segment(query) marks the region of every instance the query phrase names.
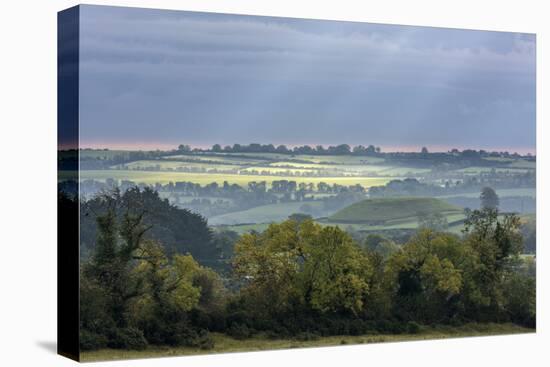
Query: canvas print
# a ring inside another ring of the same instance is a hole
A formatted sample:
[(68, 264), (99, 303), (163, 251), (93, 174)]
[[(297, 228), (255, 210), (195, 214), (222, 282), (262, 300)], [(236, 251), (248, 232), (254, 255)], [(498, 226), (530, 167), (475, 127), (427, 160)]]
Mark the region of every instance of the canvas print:
[(59, 12), (59, 160), (59, 353), (83, 361), (298, 348), (536, 332), (536, 169), (535, 62), (536, 38), (534, 34), (101, 6), (82, 5)]

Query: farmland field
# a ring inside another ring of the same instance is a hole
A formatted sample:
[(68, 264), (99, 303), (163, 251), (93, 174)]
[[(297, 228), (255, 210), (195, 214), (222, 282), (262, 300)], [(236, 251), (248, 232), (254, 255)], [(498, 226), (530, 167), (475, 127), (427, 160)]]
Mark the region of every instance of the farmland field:
[[(174, 205), (195, 211), (205, 216), (210, 225), (234, 230), (239, 233), (265, 229), (268, 224), (283, 221), (292, 213), (308, 213), (322, 225), (333, 225), (363, 231), (414, 229), (419, 226), (419, 213), (440, 215), (447, 221), (450, 231), (457, 233), (461, 231), (464, 218), (463, 209), (437, 199), (447, 199), (470, 205), (465, 200), (479, 199), (479, 191), (441, 195), (434, 198), (408, 199), (401, 197), (383, 199), (383, 205), (379, 199), (371, 199), (361, 202), (366, 196), (353, 198), (351, 202), (335, 198), (337, 191), (321, 190), (316, 186), (322, 182), (331, 186), (335, 184), (348, 187), (358, 185), (367, 190), (373, 186), (382, 186), (393, 180), (414, 177), (420, 180), (427, 178), (437, 180), (438, 176), (431, 166), (406, 164), (402, 161), (370, 156), (290, 154), (256, 152), (227, 153), (223, 152), (190, 152), (178, 154), (158, 152), (145, 158), (138, 152), (121, 151), (83, 150), (81, 156), (88, 159), (109, 160), (119, 156), (118, 163), (99, 169), (80, 170), (80, 179), (104, 182), (110, 179), (148, 185), (168, 185), (180, 182), (189, 182), (203, 186), (216, 183), (221, 187), (226, 182), (231, 185), (235, 184), (247, 190), (250, 182), (265, 182), (267, 191), (271, 190), (273, 181), (288, 181), (307, 185), (307, 201), (293, 196), (292, 192), (270, 194), (270, 199), (261, 200), (253, 204), (242, 202), (242, 198), (229, 193), (185, 193), (169, 189), (160, 192), (161, 197), (166, 198)], [(462, 175), (468, 177), (485, 174), (524, 174), (535, 169), (536, 163), (525, 159), (488, 157), (484, 162), (491, 162), (486, 166), (476, 165), (457, 167), (446, 172), (452, 175)], [(514, 197), (535, 198), (535, 188), (496, 189), (500, 198)], [(69, 173), (61, 171), (61, 179)]]
[[(151, 184), (160, 183), (165, 184), (171, 182), (185, 181), (192, 182), (204, 185), (214, 182), (221, 184), (225, 181), (231, 184), (237, 184), (246, 187), (249, 182), (254, 181), (259, 182), (265, 180), (269, 186), (274, 180), (291, 180), (300, 183), (315, 183), (324, 182), (328, 184), (353, 185), (359, 184), (366, 188), (372, 186), (383, 185), (389, 181), (390, 177), (316, 177), (261, 175), (250, 175), (206, 173), (172, 172), (158, 171), (118, 170), (86, 170), (80, 172), (80, 180), (92, 179), (100, 181), (104, 181), (109, 178), (120, 180), (129, 180), (139, 183)], [(60, 176), (63, 180), (63, 176), (70, 177), (70, 170)]]
[[(517, 188), (515, 189), (497, 189), (496, 192), (500, 197), (519, 196), (536, 197), (536, 188)], [(452, 195), (438, 196), (438, 198), (445, 198), (458, 197), (479, 198), (479, 192), (474, 192), (472, 193), (464, 193), (456, 194)]]
[[(386, 222), (379, 224), (357, 223), (332, 221), (329, 219), (319, 219), (318, 221), (321, 225), (328, 226), (337, 226), (345, 230), (348, 229), (352, 229), (358, 231), (366, 231), (399, 230), (405, 229), (406, 230), (417, 229), (419, 226), (419, 220), (418, 216), (410, 216), (412, 217), (403, 218), (399, 220), (386, 221)], [(466, 218), (464, 214), (460, 214), (451, 212), (449, 213), (443, 213), (442, 216), (446, 219), (449, 224), (448, 231), (459, 234), (463, 227), (463, 220)]]
[[(273, 187), (273, 181), (286, 181), (307, 185), (306, 199), (295, 197), (291, 190), (285, 194), (273, 192), (269, 200), (261, 200), (253, 204), (241, 202), (241, 198), (229, 193), (224, 194), (207, 192), (197, 193), (184, 193), (170, 189), (160, 192), (161, 197), (168, 199), (172, 204), (198, 212), (206, 217), (210, 225), (225, 227), (229, 226), (239, 233), (266, 227), (268, 223), (280, 222), (293, 213), (309, 214), (323, 225), (336, 225), (343, 227), (353, 224), (353, 228), (365, 231), (389, 229), (414, 229), (418, 227), (418, 213), (439, 214), (449, 223), (449, 230), (456, 232), (462, 229), (463, 209), (436, 199), (472, 200), (479, 197), (479, 191), (441, 195), (434, 198), (387, 198), (381, 207), (377, 207), (378, 199), (357, 203), (368, 196), (358, 197), (345, 202), (335, 198), (339, 192), (317, 188), (318, 184), (349, 186), (360, 185), (366, 190), (373, 186), (382, 186), (393, 180), (414, 177), (420, 180), (430, 177), (436, 181), (438, 177), (432, 166), (408, 164), (386, 158), (371, 156), (288, 154), (260, 152), (189, 152), (180, 154), (157, 152), (147, 155), (142, 152), (91, 150), (82, 150), (81, 157), (93, 160), (107, 160), (119, 157), (118, 163), (103, 168), (80, 170), (80, 180), (105, 182), (110, 179), (148, 185), (172, 185), (178, 182), (189, 182), (203, 186), (215, 183), (220, 187), (226, 182), (230, 185), (235, 184), (248, 191), (251, 182), (265, 182), (268, 191)], [(535, 169), (536, 163), (525, 159), (489, 157), (484, 161), (491, 163), (486, 166), (457, 167), (449, 170), (448, 174), (468, 176), (491, 173), (522, 174)], [(516, 188), (512, 189), (498, 189), (497, 193), (501, 198), (514, 197), (535, 197), (535, 188)], [(60, 180), (71, 175), (72, 171), (61, 171)]]
[[(226, 214), (209, 218), (209, 223), (212, 225), (227, 225), (277, 222), (285, 220), (290, 214), (302, 212), (301, 207), (305, 204), (301, 202), (292, 202), (288, 203), (278, 203), (255, 207), (251, 209)], [(322, 202), (310, 202), (309, 205), (315, 209), (322, 207)]]
[[(322, 182), (330, 186), (335, 184), (345, 187), (360, 185), (366, 190), (373, 186), (384, 186), (390, 181), (413, 177), (421, 181), (427, 178), (440, 185), (441, 174), (431, 165), (408, 163), (381, 156), (288, 154), (260, 152), (242, 152), (236, 153), (205, 151), (176, 153), (172, 152), (142, 152), (94, 150), (84, 150), (79, 154), (86, 159), (118, 162), (103, 168), (80, 170), (80, 180), (105, 182), (110, 179), (148, 185), (174, 185), (178, 182), (190, 182), (205, 187), (215, 182), (220, 187), (226, 182), (230, 185), (235, 184), (250, 192), (249, 184), (265, 182), (265, 189), (268, 193), (273, 187), (273, 181), (287, 181), (295, 183), (295, 189), (271, 192), (269, 198), (256, 200), (254, 195), (244, 199), (229, 192), (183, 192), (178, 189), (169, 188), (159, 191), (161, 197), (166, 198), (174, 205), (197, 212), (207, 218), (210, 225), (233, 230), (239, 233), (264, 229), (270, 223), (280, 222), (295, 213), (309, 214), (322, 225), (332, 225), (364, 231), (415, 229), (419, 224), (419, 213), (438, 214), (447, 221), (449, 231), (460, 232), (464, 218), (463, 207), (477, 204), (466, 201), (479, 198), (479, 189), (437, 196), (428, 193), (421, 198), (388, 197), (379, 208), (380, 198), (361, 202), (368, 194), (345, 199), (338, 198), (338, 190), (328, 188), (319, 189), (318, 184)], [(534, 161), (518, 158), (488, 157), (479, 165), (459, 166), (443, 171), (454, 177), (464, 178), (486, 174), (523, 174), (534, 171), (536, 165)], [(509, 197), (535, 198), (535, 188), (496, 189), (503, 201)], [(529, 202), (513, 199), (512, 205), (531, 209)], [(296, 190), (307, 185), (304, 197), (296, 197)], [(60, 179), (70, 177), (71, 171), (61, 171)], [(455, 206), (437, 199), (447, 199), (461, 207)]]
[[(242, 156), (252, 158), (276, 161), (282, 161), (290, 159), (311, 162), (309, 163), (322, 164), (375, 164), (384, 162), (384, 158), (374, 157), (355, 156), (343, 155), (322, 155), (292, 154), (266, 153), (239, 153), (239, 156)], [(219, 156), (231, 156), (231, 153), (218, 153)]]
[(112, 167), (113, 170), (122, 169), (152, 171), (176, 170), (184, 168), (211, 170), (217, 169), (221, 170), (228, 169), (232, 169), (239, 166), (222, 161), (213, 163), (211, 162), (207, 164), (198, 160), (189, 161), (163, 160), (142, 160)]
[[(79, 153), (91, 166), (83, 178), (98, 174), (97, 179), (105, 179), (106, 173), (97, 173), (93, 165), (94, 161), (99, 162), (117, 157), (124, 161), (107, 167), (111, 173), (111, 178), (131, 180), (146, 183), (165, 183), (171, 181), (183, 180), (179, 174), (204, 173), (214, 174), (259, 176), (257, 180), (273, 181), (262, 176), (276, 176), (282, 179), (292, 178), (297, 182), (320, 182), (322, 177), (331, 177), (323, 182), (350, 185), (358, 183), (366, 187), (373, 186), (362, 180), (352, 180), (347, 177), (376, 177), (382, 179), (410, 177), (421, 177), (435, 173), (432, 166), (409, 164), (380, 157), (345, 155), (324, 155), (260, 153), (189, 152), (185, 154), (176, 154), (164, 155), (158, 152), (154, 153), (154, 159), (139, 159), (145, 152), (84, 150)], [(536, 170), (536, 162), (523, 159), (499, 158), (490, 157), (485, 160), (485, 166), (462, 166), (445, 168), (448, 172), (457, 175), (470, 176), (494, 173), (525, 174)], [(202, 184), (206, 181), (204, 176), (187, 176), (185, 180)], [(245, 185), (246, 178), (230, 177), (230, 182)], [(117, 172), (140, 170), (141, 174)], [(144, 172), (156, 172), (155, 177)], [(221, 182), (219, 177), (210, 182)], [(341, 183), (333, 178), (342, 178)], [(303, 177), (313, 177), (305, 181)]]
[(152, 171), (190, 171), (190, 170), (216, 173), (216, 170), (226, 173), (280, 175), (333, 176), (387, 176), (418, 175), (426, 173), (431, 169), (412, 167), (404, 167), (393, 165), (383, 164), (383, 160), (378, 161), (369, 159), (365, 160), (358, 157), (340, 157), (336, 159), (330, 156), (322, 157), (327, 160), (313, 159), (309, 156), (282, 157), (278, 160), (273, 157), (255, 156), (227, 155), (211, 154), (209, 155), (184, 155), (170, 156), (155, 160), (139, 160), (109, 167), (114, 170), (121, 169)]
[[(427, 213), (440, 213), (452, 227), (462, 228), (462, 221), (466, 218), (461, 209), (439, 200), (422, 198), (417, 199), (397, 198), (395, 199), (367, 200), (376, 202), (385, 201), (384, 205), (374, 204), (366, 205), (362, 202), (347, 207), (332, 216), (325, 217), (331, 213), (321, 207), (322, 202), (308, 202), (313, 208), (318, 210), (316, 217), (322, 217), (317, 220), (320, 224), (338, 226), (344, 229), (351, 228), (355, 230), (368, 231), (399, 229), (414, 229), (418, 227), (419, 219), (418, 214), (423, 211)], [(261, 206), (242, 211), (230, 213), (209, 218), (209, 224), (233, 230), (239, 233), (264, 230), (269, 223), (275, 223), (286, 219), (290, 214), (302, 212), (301, 208), (304, 203), (294, 203), (290, 202)], [(353, 215), (354, 220), (339, 219), (347, 216), (351, 211), (358, 212), (357, 206), (361, 206), (361, 215)], [(406, 208), (403, 212), (398, 208)]]

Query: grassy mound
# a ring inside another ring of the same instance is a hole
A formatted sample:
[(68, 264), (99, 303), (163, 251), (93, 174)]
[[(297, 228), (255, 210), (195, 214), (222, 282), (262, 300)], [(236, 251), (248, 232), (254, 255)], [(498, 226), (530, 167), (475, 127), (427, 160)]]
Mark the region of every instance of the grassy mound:
[(404, 198), (390, 198), (368, 199), (351, 205), (342, 209), (329, 217), (330, 222), (351, 223), (380, 223), (414, 217), (421, 215), (434, 214), (450, 215), (462, 213), (462, 209), (439, 199), (432, 198), (406, 197)]

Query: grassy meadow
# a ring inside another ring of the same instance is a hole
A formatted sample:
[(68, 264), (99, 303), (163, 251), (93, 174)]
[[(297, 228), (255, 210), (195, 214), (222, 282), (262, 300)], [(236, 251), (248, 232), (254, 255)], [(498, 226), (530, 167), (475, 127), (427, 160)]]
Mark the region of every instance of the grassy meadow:
[[(229, 213), (222, 215), (209, 218), (209, 224), (214, 225), (220, 224), (227, 225), (236, 225), (244, 223), (267, 223), (283, 221), (292, 213), (299, 213), (304, 204), (301, 202), (290, 202), (288, 203), (281, 203), (264, 205), (241, 211)], [(309, 204), (315, 207), (322, 207), (322, 202), (313, 202)]]
[(254, 351), (336, 346), (409, 341), (418, 341), (451, 338), (522, 334), (533, 333), (535, 330), (512, 324), (468, 324), (458, 327), (441, 326), (425, 327), (417, 334), (375, 334), (354, 336), (346, 335), (313, 338), (315, 340), (279, 339), (268, 338), (265, 334), (260, 334), (244, 340), (240, 340), (220, 333), (211, 333), (214, 341), (214, 348), (205, 350), (195, 347), (150, 347), (144, 350), (138, 351), (114, 349), (104, 349), (95, 351), (81, 352), (81, 362), (89, 362), (109, 360), (168, 357), (217, 353), (249, 352)]
[(460, 214), (463, 210), (436, 198), (384, 198), (382, 199), (368, 199), (351, 205), (341, 210), (329, 217), (332, 222), (350, 223), (382, 222), (404, 219), (416, 216), (421, 213)]
[[(508, 197), (518, 196), (522, 196), (534, 198), (536, 197), (536, 188), (514, 188), (512, 189), (499, 189), (498, 192), (499, 197), (503, 198)], [(438, 196), (438, 198), (444, 199), (458, 196), (472, 198), (479, 198), (479, 192), (472, 192), (470, 193), (464, 193), (449, 195)]]

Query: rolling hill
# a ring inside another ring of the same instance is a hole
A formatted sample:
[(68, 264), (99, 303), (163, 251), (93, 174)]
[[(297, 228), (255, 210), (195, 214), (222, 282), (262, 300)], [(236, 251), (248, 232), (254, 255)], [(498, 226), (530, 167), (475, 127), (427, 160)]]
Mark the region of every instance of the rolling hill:
[[(264, 205), (241, 211), (228, 213), (212, 217), (207, 220), (210, 225), (227, 225), (250, 224), (264, 223), (279, 222), (287, 219), (289, 215), (301, 212), (301, 208), (304, 204), (304, 202), (290, 202), (286, 203), (281, 203)], [(322, 210), (322, 201), (308, 202), (308, 204), (318, 210)], [(322, 213), (326, 215), (331, 213)]]
[(345, 223), (381, 223), (417, 217), (420, 214), (441, 214), (446, 216), (460, 214), (462, 213), (462, 209), (446, 202), (435, 198), (408, 197), (402, 198), (387, 198), (367, 199), (344, 208), (334, 214), (328, 218), (330, 222)]

